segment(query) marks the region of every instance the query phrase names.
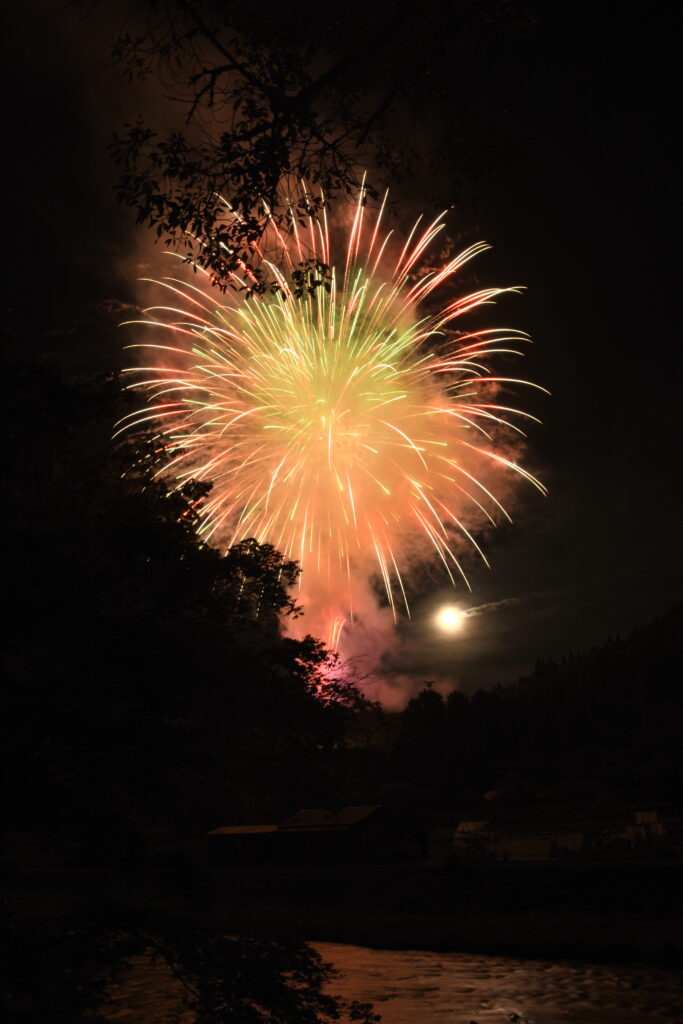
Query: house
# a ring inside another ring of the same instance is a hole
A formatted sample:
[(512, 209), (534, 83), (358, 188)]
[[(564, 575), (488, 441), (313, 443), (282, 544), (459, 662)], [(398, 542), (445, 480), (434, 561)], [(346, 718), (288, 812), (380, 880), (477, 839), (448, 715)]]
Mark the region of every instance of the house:
[(656, 810), (641, 810), (624, 804), (591, 803), (587, 804), (528, 805), (524, 806), (492, 805), (462, 820), (452, 834), (452, 853), (472, 861), (507, 862), (540, 862), (561, 859), (592, 859), (646, 856), (655, 853), (661, 846), (668, 833)]
[(360, 805), (331, 810), (319, 808), (301, 810), (280, 824), (278, 838), (283, 859), (288, 862), (307, 863), (366, 863), (370, 862), (416, 860), (426, 856), (426, 832), (415, 825), (408, 827), (380, 805)]
[(300, 810), (277, 825), (249, 826), (232, 826), (214, 829), (207, 834), (211, 863), (228, 866), (249, 865), (311, 865), (369, 863), (373, 862), (417, 860), (427, 856), (427, 831), (416, 824), (407, 825), (380, 805), (345, 806), (337, 809), (309, 808)]

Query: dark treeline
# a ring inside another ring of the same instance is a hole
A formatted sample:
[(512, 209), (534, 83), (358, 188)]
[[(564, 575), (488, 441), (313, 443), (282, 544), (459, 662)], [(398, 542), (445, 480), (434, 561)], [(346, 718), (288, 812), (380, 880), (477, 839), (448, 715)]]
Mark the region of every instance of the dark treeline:
[(48, 371), (11, 362), (3, 374), (11, 436), (8, 448), (5, 579), (7, 588), (5, 669), (10, 682), (4, 694), (3, 736), (10, 820), (25, 825), (47, 819), (92, 838), (100, 835), (106, 847), (147, 825), (171, 825), (182, 834), (196, 832), (217, 818), (280, 816), (302, 800), (327, 800), (314, 765), (319, 751), (340, 742), (353, 707), (361, 700), (353, 687), (336, 685), (334, 702), (316, 697), (325, 650), (313, 638), (295, 641), (281, 635), (278, 614), (298, 614), (289, 592), (299, 570), (268, 546), (244, 541), (224, 555), (196, 540), (196, 509), (208, 488), (191, 483), (174, 493), (154, 477), (154, 460), (146, 458), (146, 438), (109, 445), (113, 421), (127, 409), (117, 380), (69, 386)]
[(609, 799), (679, 803), (683, 780), (680, 743), (683, 714), (680, 686), (681, 666), (680, 637), (683, 626), (683, 609), (680, 605), (662, 619), (588, 653), (564, 656), (559, 661), (539, 662), (532, 673), (510, 686), (481, 690), (470, 697), (454, 691), (445, 698), (427, 688), (402, 712), (399, 734), (392, 752), (392, 773), (436, 793), (440, 802), (450, 806), (487, 796), (491, 799), (522, 803), (536, 800), (558, 802)]

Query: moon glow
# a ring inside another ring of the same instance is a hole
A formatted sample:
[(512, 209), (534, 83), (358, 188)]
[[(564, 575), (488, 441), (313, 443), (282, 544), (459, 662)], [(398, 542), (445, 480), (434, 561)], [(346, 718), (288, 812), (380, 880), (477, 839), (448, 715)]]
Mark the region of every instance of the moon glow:
[(466, 616), (464, 612), (458, 607), (451, 605), (441, 607), (436, 615), (436, 623), (438, 627), (442, 632), (451, 633), (459, 631), (462, 627)]

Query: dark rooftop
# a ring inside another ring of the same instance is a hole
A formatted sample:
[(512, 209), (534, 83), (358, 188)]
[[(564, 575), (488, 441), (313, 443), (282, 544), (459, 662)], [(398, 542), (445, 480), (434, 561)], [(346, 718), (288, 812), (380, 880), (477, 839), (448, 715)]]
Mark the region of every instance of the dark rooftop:
[(228, 835), (251, 834), (262, 834), (277, 831), (278, 825), (240, 825), (236, 826), (229, 826), (219, 827), (209, 831), (207, 835)]
[(348, 828), (366, 819), (380, 809), (380, 805), (365, 805), (339, 808), (336, 812), (322, 808), (310, 808), (302, 809), (283, 821), (279, 826), (279, 830), (318, 830), (322, 829), (335, 830)]

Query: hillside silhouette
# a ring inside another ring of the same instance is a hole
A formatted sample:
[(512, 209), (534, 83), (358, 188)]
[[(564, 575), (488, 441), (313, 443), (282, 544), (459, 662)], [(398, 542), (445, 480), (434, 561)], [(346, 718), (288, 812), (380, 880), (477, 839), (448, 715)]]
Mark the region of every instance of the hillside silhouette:
[(444, 698), (428, 686), (403, 710), (391, 760), (392, 778), (429, 789), (443, 804), (471, 800), (487, 795), (491, 799), (520, 803), (538, 800), (553, 802), (614, 798), (638, 801), (680, 802), (682, 775), (680, 738), (683, 724), (681, 689), (683, 605), (678, 605), (660, 619), (588, 652), (537, 663), (532, 673), (509, 686), (497, 686), (468, 696), (456, 691)]

